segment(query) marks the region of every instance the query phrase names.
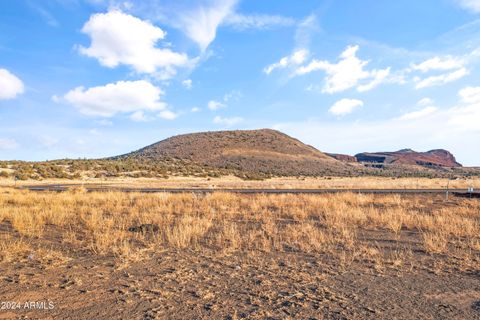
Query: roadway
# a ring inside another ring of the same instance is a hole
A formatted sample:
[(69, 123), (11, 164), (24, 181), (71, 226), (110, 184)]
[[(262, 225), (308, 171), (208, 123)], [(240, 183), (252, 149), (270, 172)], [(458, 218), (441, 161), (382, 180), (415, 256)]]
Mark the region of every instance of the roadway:
[[(20, 189), (26, 189), (32, 191), (50, 191), (61, 192), (66, 191), (73, 187), (83, 187), (88, 192), (104, 192), (113, 191), (128, 192), (151, 193), (195, 193), (204, 194), (216, 192), (234, 193), (241, 194), (322, 194), (345, 193), (380, 194), (446, 194), (447, 189), (260, 189), (206, 188), (137, 188), (106, 186), (91, 186), (51, 184), (53, 185), (43, 185), (21, 186)], [(480, 191), (471, 192), (467, 189), (450, 189), (447, 191), (451, 194), (465, 197), (480, 198)]]

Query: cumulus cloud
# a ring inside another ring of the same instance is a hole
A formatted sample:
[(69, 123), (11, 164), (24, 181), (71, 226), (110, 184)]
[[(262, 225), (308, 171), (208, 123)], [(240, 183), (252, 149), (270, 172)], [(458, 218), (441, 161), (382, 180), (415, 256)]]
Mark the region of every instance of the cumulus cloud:
[(226, 17), (224, 24), (226, 25), (230, 25), (237, 29), (241, 30), (250, 29), (266, 29), (278, 26), (291, 26), (295, 24), (295, 20), (291, 18), (286, 17), (277, 15), (270, 15), (258, 14), (246, 15), (238, 13), (232, 13)]
[[(357, 90), (361, 92), (369, 91), (387, 80), (387, 78), (390, 72), (390, 68), (379, 70), (366, 71), (365, 68), (369, 62), (360, 59), (356, 56), (359, 46), (350, 46), (340, 55), (338, 63), (332, 63), (327, 61), (314, 59), (309, 64), (297, 68), (296, 75), (304, 75), (316, 71), (323, 71), (327, 74), (322, 92), (327, 93), (335, 93), (344, 91), (353, 87), (357, 87)], [(367, 84), (359, 85), (361, 80), (369, 80)]]
[(352, 113), (355, 109), (364, 105), (363, 101), (355, 99), (344, 99), (337, 101), (329, 110), (330, 113), (337, 116), (343, 116)]
[(292, 66), (296, 66), (300, 65), (305, 62), (306, 59), (308, 55), (308, 50), (304, 49), (300, 49), (295, 51), (290, 55), (284, 57), (279, 60), (279, 61), (268, 66), (263, 69), (264, 73), (269, 74), (271, 74), (274, 70), (279, 69), (283, 69)]
[(79, 48), (80, 53), (89, 57), (96, 58), (101, 65), (111, 68), (116, 67), (121, 64), (127, 65), (140, 73), (154, 73), (160, 70), (162, 78), (168, 78), (175, 74), (174, 67), (189, 65), (189, 60), (186, 54), (175, 52), (167, 48), (160, 48), (156, 47), (157, 42), (165, 38), (166, 34), (163, 30), (146, 21), (120, 11), (114, 10), (106, 13), (94, 14), (82, 28), (82, 32), (89, 35), (91, 39), (90, 47), (86, 48), (81, 46)]
[(5, 100), (12, 99), (16, 97), (24, 92), (24, 85), (22, 81), (16, 76), (7, 70), (5, 69), (0, 69), (0, 100)]
[(4, 138), (0, 138), (0, 150), (3, 149), (14, 149), (18, 147), (18, 143), (13, 139)]
[(226, 108), (227, 107), (226, 104), (223, 103), (215, 100), (210, 100), (207, 105), (210, 110), (214, 111), (222, 108)]
[(75, 107), (83, 114), (93, 116), (111, 117), (119, 113), (133, 113), (133, 119), (138, 120), (142, 118), (142, 114), (136, 112), (141, 111), (154, 111), (165, 110), (166, 104), (160, 100), (163, 93), (163, 91), (149, 82), (144, 80), (137, 81), (121, 81), (103, 86), (94, 87), (90, 88), (78, 87), (68, 92), (62, 99)]
[(480, 1), (478, 0), (456, 0), (457, 3), (463, 8), (467, 10), (471, 11), (475, 13), (480, 13)]
[(239, 117), (223, 118), (225, 117), (216, 116), (213, 120), (213, 121), (215, 124), (219, 124), (227, 126), (232, 126), (239, 123), (243, 121), (243, 118)]
[(480, 103), (480, 87), (467, 87), (459, 91), (459, 95), (461, 98), (462, 102), (474, 104), (475, 103)]

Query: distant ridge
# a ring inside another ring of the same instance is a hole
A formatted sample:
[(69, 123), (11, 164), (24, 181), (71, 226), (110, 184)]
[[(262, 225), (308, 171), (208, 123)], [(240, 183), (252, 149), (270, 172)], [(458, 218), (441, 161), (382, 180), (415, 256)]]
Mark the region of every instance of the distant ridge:
[(354, 156), (360, 162), (368, 162), (390, 164), (415, 165), (430, 167), (462, 167), (461, 163), (458, 163), (452, 153), (446, 150), (440, 149), (431, 150), (426, 152), (419, 152), (409, 149), (404, 149), (394, 152), (385, 152), (361, 153)]

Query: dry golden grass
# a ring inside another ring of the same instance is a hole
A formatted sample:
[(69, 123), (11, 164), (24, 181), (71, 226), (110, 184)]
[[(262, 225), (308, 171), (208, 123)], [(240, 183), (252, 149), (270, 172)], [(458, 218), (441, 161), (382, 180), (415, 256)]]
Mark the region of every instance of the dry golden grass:
[[(371, 177), (367, 176), (363, 177), (323, 177), (319, 178), (311, 177), (300, 178), (294, 177), (281, 177), (268, 179), (261, 181), (245, 181), (237, 177), (231, 176), (226, 176), (218, 178), (184, 177), (176, 177), (163, 178), (91, 178), (80, 180), (52, 179), (48, 179), (40, 181), (36, 180), (17, 181), (17, 185), (62, 184), (102, 186), (111, 186), (135, 188), (217, 188), (221, 189), (226, 188), (255, 188), (278, 189), (300, 189), (319, 188), (328, 189), (332, 188), (339, 189), (432, 189), (442, 189), (448, 187), (465, 189), (471, 187), (476, 189), (480, 189), (480, 177), (474, 177), (451, 180), (444, 178), (411, 178)], [(0, 178), (0, 186), (13, 186), (14, 182), (12, 179), (4, 179)]]
[[(379, 271), (387, 265), (398, 266), (407, 265), (412, 252), (412, 245), (406, 247), (399, 244), (407, 232), (418, 236), (412, 240), (428, 254), (460, 256), (470, 264), (478, 264), (480, 245), (480, 201), (473, 199), (459, 199), (456, 205), (437, 203), (427, 197), (390, 195), (342, 194), (312, 195), (241, 195), (225, 193), (215, 193), (202, 196), (193, 194), (170, 194), (166, 193), (148, 194), (112, 192), (99, 192), (87, 193), (81, 189), (63, 193), (42, 192), (38, 193), (13, 189), (3, 188), (0, 192), (0, 236), (0, 260), (9, 261), (16, 256), (25, 258), (31, 252), (53, 255), (61, 249), (50, 250), (48, 246), (53, 242), (52, 238), (61, 239), (61, 246), (100, 255), (113, 255), (128, 261), (137, 261), (153, 250), (173, 249), (190, 249), (195, 250), (210, 249), (222, 252), (246, 251), (292, 251), (334, 254), (344, 267), (353, 261), (362, 259), (372, 262)], [(397, 242), (396, 246), (388, 250), (377, 245), (365, 236), (374, 231), (383, 237)], [(146, 229), (142, 232), (130, 232), (129, 227), (143, 225), (158, 228), (154, 230)], [(68, 254), (58, 254), (60, 262), (68, 259)]]

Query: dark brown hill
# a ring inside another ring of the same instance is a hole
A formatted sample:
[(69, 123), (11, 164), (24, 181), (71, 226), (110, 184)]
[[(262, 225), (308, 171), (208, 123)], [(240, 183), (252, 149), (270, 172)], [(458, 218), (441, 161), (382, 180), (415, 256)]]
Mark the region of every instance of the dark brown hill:
[(360, 162), (368, 162), (390, 164), (417, 165), (428, 167), (461, 167), (462, 165), (456, 161), (455, 157), (449, 151), (441, 149), (432, 150), (427, 152), (417, 152), (410, 149), (405, 149), (394, 152), (359, 153), (355, 157)]
[(116, 158), (135, 158), (155, 160), (178, 159), (216, 168), (234, 169), (249, 172), (258, 172), (267, 174), (296, 176), (301, 175), (312, 175), (341, 174), (350, 169), (347, 165), (328, 156), (316, 149), (280, 132), (269, 129), (255, 130), (222, 131), (197, 133), (175, 136), (148, 146), (139, 150)]

